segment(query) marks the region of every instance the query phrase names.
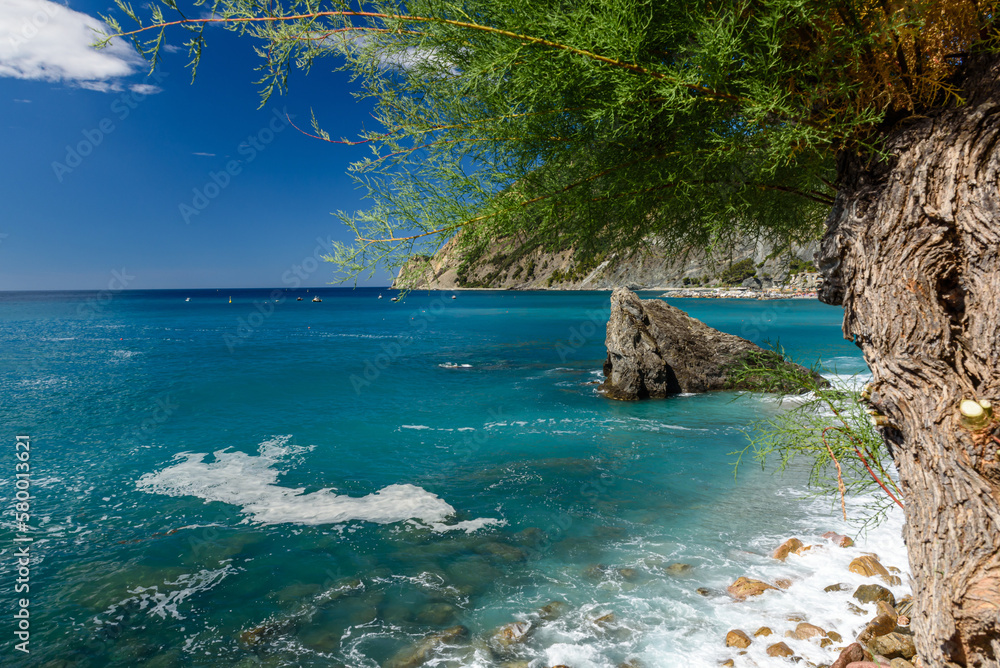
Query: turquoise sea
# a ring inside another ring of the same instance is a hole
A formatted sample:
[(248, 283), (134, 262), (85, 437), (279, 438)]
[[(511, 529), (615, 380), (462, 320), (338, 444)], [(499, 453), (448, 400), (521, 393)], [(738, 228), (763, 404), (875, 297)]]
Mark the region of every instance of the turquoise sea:
[[(779, 564), (766, 556), (783, 538), (849, 530), (829, 500), (805, 499), (805, 471), (795, 468), (781, 478), (748, 465), (734, 480), (732, 453), (745, 447), (747, 424), (780, 406), (766, 398), (719, 393), (632, 403), (612, 402), (599, 395), (608, 292), (413, 292), (397, 303), (388, 289), (315, 289), (308, 291), (234, 290), (0, 293), (0, 615), (0, 666), (495, 666), (596, 668), (716, 665), (733, 654), (721, 640), (742, 619), (773, 617), (805, 608), (819, 621), (851, 623), (839, 606), (796, 587), (737, 606), (723, 593), (739, 574), (828, 582), (839, 555)], [(858, 350), (840, 336), (841, 309), (808, 301), (671, 300), (711, 326), (760, 342), (777, 340), (797, 362), (824, 364), (843, 376), (867, 372)], [(15, 438), (30, 436), (30, 519), (26, 527), (15, 522)], [(906, 568), (896, 518), (857, 546), (879, 546), (889, 563)], [(20, 598), (28, 598), (30, 655), (16, 649)], [(29, 594), (16, 594), (18, 548), (30, 545)], [(506, 646), (490, 639), (497, 628), (519, 619), (524, 637)], [(829, 650), (794, 646), (804, 657), (820, 662)], [(429, 635), (460, 625), (443, 645), (425, 641)], [(742, 660), (770, 665), (756, 645)]]

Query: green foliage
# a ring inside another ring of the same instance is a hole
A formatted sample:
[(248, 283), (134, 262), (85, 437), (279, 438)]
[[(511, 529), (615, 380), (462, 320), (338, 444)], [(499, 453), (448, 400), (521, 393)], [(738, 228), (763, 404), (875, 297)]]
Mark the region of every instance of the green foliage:
[(738, 285), (748, 278), (755, 276), (756, 270), (752, 259), (749, 258), (730, 264), (726, 269), (719, 273), (718, 280), (721, 284), (729, 286)]
[(818, 271), (812, 261), (804, 261), (797, 257), (793, 256), (789, 263), (789, 276), (794, 276), (800, 273), (806, 273), (804, 272), (814, 273)]
[[(894, 478), (892, 460), (859, 392), (829, 386), (817, 381), (817, 377), (798, 373), (788, 367), (770, 365), (770, 359), (756, 360), (750, 358), (734, 378), (735, 383), (745, 377), (753, 379), (765, 392), (777, 392), (781, 401), (781, 410), (751, 425), (747, 432), (749, 443), (738, 455), (736, 470), (747, 455), (763, 467), (769, 462), (775, 463), (777, 471), (782, 472), (797, 459), (805, 459), (810, 465), (810, 484), (818, 495), (828, 496), (842, 507), (845, 517), (862, 528), (879, 523), (894, 503), (890, 493), (898, 500), (903, 498)], [(844, 500), (846, 496), (872, 498), (862, 516), (848, 518)], [(775, 354), (785, 357), (779, 348)]]
[(218, 24), (252, 41), (262, 58), (260, 83), (263, 99), (286, 88), (292, 68), (308, 69), (322, 58), (352, 73), (363, 95), (375, 98), (377, 127), (352, 141), (334, 139), (322, 127), (322, 110), (314, 118), (312, 134), (323, 141), (365, 144), (372, 151), (350, 168), (367, 192), (372, 207), (340, 217), (357, 235), (357, 244), (338, 246), (331, 258), (347, 279), (383, 264), (394, 268), (416, 252), (430, 253), (462, 227), (467, 247), (519, 233), (530, 246), (575, 248), (580, 255), (638, 249), (651, 236), (674, 248), (717, 245), (751, 234), (782, 242), (815, 237), (834, 195), (834, 158), (838, 150), (876, 149), (880, 129), (949, 99), (948, 78), (972, 46), (993, 34), (993, 13), (968, 0), (904, 2), (905, 12), (883, 3), (782, 0), (703, 2), (630, 0), (572, 3), (550, 0), (380, 0), (356, 5), (346, 0), (290, 0), (278, 4), (256, 0), (193, 0), (210, 14), (163, 0), (150, 9), (150, 25), (122, 0), (118, 10), (140, 27), (127, 32), (115, 17), (106, 17), (113, 33), (126, 35), (155, 64), (171, 18), (187, 33), (193, 72), (203, 52), (206, 25)]

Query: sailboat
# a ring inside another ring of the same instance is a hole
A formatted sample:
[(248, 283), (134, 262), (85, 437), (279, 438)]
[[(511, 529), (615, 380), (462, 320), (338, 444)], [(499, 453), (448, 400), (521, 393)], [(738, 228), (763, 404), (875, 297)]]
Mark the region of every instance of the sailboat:
[(230, 295), (229, 300), (230, 305), (232, 303), (232, 299)]

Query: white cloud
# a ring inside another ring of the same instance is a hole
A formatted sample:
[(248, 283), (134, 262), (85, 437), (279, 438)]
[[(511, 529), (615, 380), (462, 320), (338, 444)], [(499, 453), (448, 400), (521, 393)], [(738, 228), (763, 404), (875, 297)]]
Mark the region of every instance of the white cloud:
[(129, 86), (129, 90), (140, 95), (150, 95), (162, 92), (163, 89), (158, 86), (150, 84), (134, 84)]
[(122, 89), (115, 79), (130, 75), (141, 69), (145, 63), (135, 52), (131, 45), (118, 40), (99, 52), (90, 46), (98, 37), (97, 31), (106, 30), (106, 25), (97, 19), (48, 0), (1, 0), (0, 5), (0, 77), (8, 77), (70, 83), (89, 89), (108, 92)]

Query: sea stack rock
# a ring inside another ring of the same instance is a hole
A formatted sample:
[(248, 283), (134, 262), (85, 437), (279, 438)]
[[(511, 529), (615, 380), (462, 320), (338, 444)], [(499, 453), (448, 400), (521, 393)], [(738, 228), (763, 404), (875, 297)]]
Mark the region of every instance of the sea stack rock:
[(784, 362), (778, 354), (765, 350), (742, 338), (716, 330), (661, 300), (640, 300), (636, 294), (625, 288), (618, 288), (612, 293), (610, 318), (607, 327), (606, 345), (608, 356), (604, 366), (605, 381), (602, 387), (607, 397), (620, 400), (634, 400), (646, 398), (660, 398), (679, 393), (693, 393), (717, 390), (779, 390), (794, 391), (794, 387), (769, 387), (758, 379), (745, 378), (737, 382), (733, 375), (746, 363), (771, 368), (783, 366), (817, 380), (821, 386), (827, 383), (804, 367)]

